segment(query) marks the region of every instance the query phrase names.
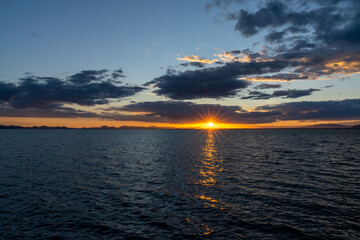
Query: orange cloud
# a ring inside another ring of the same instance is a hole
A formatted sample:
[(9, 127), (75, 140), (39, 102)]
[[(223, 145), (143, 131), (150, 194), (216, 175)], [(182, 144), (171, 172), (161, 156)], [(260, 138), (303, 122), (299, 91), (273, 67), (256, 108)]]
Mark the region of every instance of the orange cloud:
[(201, 58), (197, 55), (192, 55), (190, 56), (186, 56), (182, 58), (177, 58), (177, 60), (182, 61), (195, 62), (199, 62), (207, 64), (212, 64), (212, 63), (217, 61), (216, 59), (212, 60), (204, 58)]
[(213, 55), (217, 57), (221, 60), (225, 62), (233, 62), (237, 61), (242, 62), (247, 62), (251, 60), (248, 56), (244, 56), (242, 53), (240, 56), (235, 56), (231, 53), (226, 52), (222, 53), (215, 54)]
[(337, 73), (348, 74), (352, 74), (359, 73), (360, 71), (360, 61), (354, 61), (350, 62), (348, 61), (344, 61), (344, 59), (340, 60), (338, 60), (332, 61), (326, 64), (325, 66), (331, 70), (329, 71), (334, 71), (334, 69)]

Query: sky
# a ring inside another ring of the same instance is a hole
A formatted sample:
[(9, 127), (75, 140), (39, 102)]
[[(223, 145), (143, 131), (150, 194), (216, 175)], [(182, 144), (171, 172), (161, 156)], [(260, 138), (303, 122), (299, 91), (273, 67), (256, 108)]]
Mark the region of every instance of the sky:
[(160, 0), (86, 1), (48, 0), (2, 0), (0, 4), (0, 86), (0, 125), (88, 127), (113, 126), (147, 126), (189, 128), (205, 128), (212, 121), (214, 127), (227, 128), (299, 127), (321, 124), (340, 124), (350, 126), (360, 124), (360, 2), (356, 0), (259, 0), (255, 1), (235, 0)]

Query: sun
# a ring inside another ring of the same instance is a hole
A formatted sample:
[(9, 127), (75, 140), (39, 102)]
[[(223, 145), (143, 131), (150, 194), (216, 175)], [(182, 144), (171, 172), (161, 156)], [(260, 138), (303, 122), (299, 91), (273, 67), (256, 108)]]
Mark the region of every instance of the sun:
[(201, 125), (201, 128), (206, 129), (216, 129), (218, 127), (217, 124), (212, 121), (205, 121), (207, 122), (203, 122)]

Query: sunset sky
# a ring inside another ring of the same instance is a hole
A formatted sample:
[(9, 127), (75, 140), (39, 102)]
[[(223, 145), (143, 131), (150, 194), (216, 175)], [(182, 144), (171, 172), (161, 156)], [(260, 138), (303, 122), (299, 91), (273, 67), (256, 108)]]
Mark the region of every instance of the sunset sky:
[(0, 125), (89, 127), (110, 126), (149, 126), (191, 128), (207, 127), (209, 122), (214, 122), (214, 127), (229, 128), (293, 127), (321, 124), (340, 124), (352, 126), (360, 123), (360, 0), (295, 0), (291, 1), (193, 0), (125, 0), (121, 1), (69, 0), (2, 0), (0, 4)]

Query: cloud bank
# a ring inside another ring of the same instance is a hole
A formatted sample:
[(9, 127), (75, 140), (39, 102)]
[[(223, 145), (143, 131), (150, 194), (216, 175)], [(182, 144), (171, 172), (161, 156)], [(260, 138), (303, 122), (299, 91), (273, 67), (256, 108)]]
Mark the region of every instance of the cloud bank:
[(169, 73), (160, 77), (156, 78), (144, 85), (148, 86), (153, 85), (157, 88), (154, 93), (176, 100), (207, 98), (215, 98), (232, 97), (236, 95), (238, 91), (249, 86), (251, 83), (240, 78), (250, 75), (262, 73), (278, 72), (292, 65), (297, 65), (295, 63), (284, 61), (270, 61), (268, 62), (232, 62), (226, 63), (222, 66), (195, 70), (189, 70), (178, 73)]
[[(177, 60), (189, 61), (182, 66), (195, 66), (202, 69), (185, 71), (170, 75), (166, 74), (150, 81), (148, 85), (154, 84), (157, 89), (153, 93), (176, 100), (187, 99), (235, 97), (240, 90), (246, 88), (249, 84), (237, 82), (242, 80), (257, 81), (280, 81), (313, 80), (330, 77), (337, 75), (349, 75), (360, 73), (360, 2), (353, 0), (331, 0), (327, 1), (315, 0), (311, 1), (305, 0), (298, 1), (292, 0), (287, 1), (283, 0), (258, 1), (252, 5), (257, 8), (250, 11), (243, 8), (244, 1), (216, 0), (206, 6), (219, 7), (223, 12), (236, 7), (240, 9), (227, 14), (227, 20), (235, 22), (234, 30), (239, 32), (243, 37), (250, 37), (265, 32), (263, 40), (267, 47), (259, 52), (254, 52), (248, 49), (226, 51), (220, 54), (215, 54), (219, 59), (208, 59), (195, 55), (186, 56)], [(273, 96), (291, 96), (306, 95), (305, 91), (296, 89), (291, 92), (278, 92)], [(254, 94), (250, 94), (247, 99), (257, 99)], [(224, 65), (217, 67), (211, 64), (219, 62)], [(310, 94), (317, 90), (310, 90)]]
[(275, 98), (281, 97), (284, 98), (291, 98), (289, 99), (299, 98), (304, 96), (308, 96), (312, 94), (312, 93), (316, 91), (320, 91), (319, 89), (315, 89), (311, 88), (312, 89), (305, 89), (301, 90), (293, 89), (283, 90), (279, 90), (275, 91), (271, 94), (266, 93), (258, 91), (249, 91), (249, 95), (245, 97), (241, 97), (241, 99), (255, 99), (257, 100)]
[(360, 99), (348, 99), (350, 100), (330, 101), (312, 101), (292, 102), (280, 104), (258, 106), (250, 111), (239, 106), (224, 106), (217, 104), (196, 104), (191, 102), (173, 101), (142, 102), (129, 104), (122, 107), (115, 107), (102, 109), (102, 112), (97, 113), (93, 112), (78, 110), (60, 105), (54, 105), (48, 108), (37, 108), (15, 109), (7, 105), (0, 105), (0, 115), (4, 117), (36, 117), (59, 118), (94, 118), (119, 121), (134, 121), (147, 122), (170, 123), (189, 123), (213, 121), (217, 122), (235, 124), (255, 124), (272, 123), (280, 121), (297, 120), (301, 121), (306, 120), (316, 121), (321, 120), (325, 121), (360, 120)]
[(87, 70), (70, 76), (65, 79), (50, 77), (28, 76), (20, 79), (19, 83), (4, 83), (0, 82), (0, 103), (5, 104), (15, 109), (36, 108), (51, 108), (65, 104), (74, 104), (86, 106), (92, 106), (100, 104), (105, 104), (109, 103), (109, 99), (117, 99), (131, 96), (143, 90), (143, 87), (135, 86), (120, 86), (118, 79), (124, 77), (121, 69), (110, 73), (108, 70)]
[(205, 122), (211, 119), (220, 122), (238, 124), (248, 124), (271, 123), (279, 121), (296, 120), (349, 120), (360, 119), (360, 99), (348, 99), (350, 100), (328, 101), (310, 101), (294, 102), (279, 104), (260, 106), (250, 111), (237, 106), (224, 106), (216, 104), (197, 104), (189, 102), (174, 101), (141, 102), (127, 105), (112, 110), (146, 114), (142, 116), (155, 117), (161, 119), (165, 122), (176, 123), (182, 123)]

